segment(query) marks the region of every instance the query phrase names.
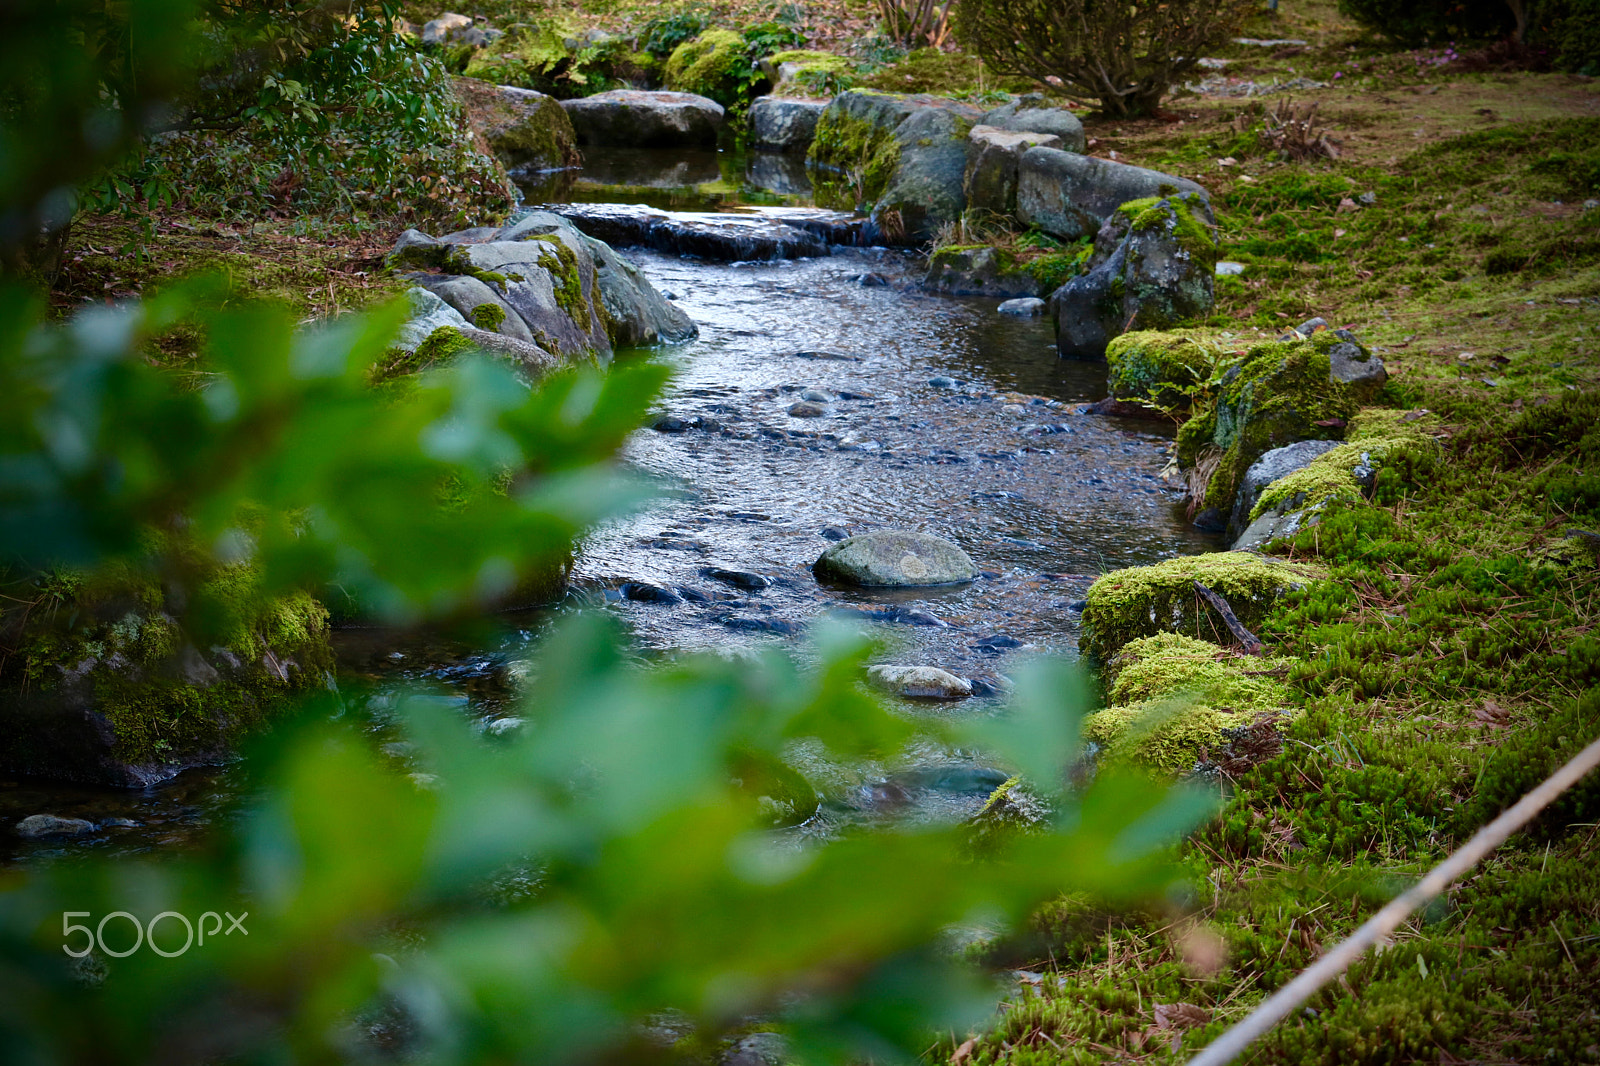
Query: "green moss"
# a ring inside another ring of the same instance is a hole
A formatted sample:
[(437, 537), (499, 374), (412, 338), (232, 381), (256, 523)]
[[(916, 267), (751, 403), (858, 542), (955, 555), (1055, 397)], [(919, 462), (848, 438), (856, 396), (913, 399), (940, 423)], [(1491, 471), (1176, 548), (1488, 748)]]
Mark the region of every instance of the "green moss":
[(473, 324), (480, 329), (493, 332), (498, 330), (505, 319), (505, 309), (499, 304), (486, 302), (478, 305), (473, 308), (469, 317)]
[(780, 52), (768, 57), (766, 64), (776, 73), (782, 65), (797, 64), (797, 68), (788, 79), (779, 84), (778, 91), (788, 91), (797, 86), (812, 88), (831, 79), (836, 84), (842, 79), (852, 79), (855, 71), (854, 65), (845, 57), (827, 52), (800, 49)]
[(1229, 552), (1175, 558), (1150, 566), (1113, 571), (1096, 581), (1087, 594), (1083, 617), (1082, 651), (1102, 662), (1108, 662), (1131, 640), (1168, 631), (1228, 640), (1225, 626), (1201, 601), (1193, 586), (1198, 580), (1226, 599), (1246, 628), (1259, 626), (1280, 596), (1292, 589), (1320, 579), (1325, 573), (1317, 566), (1266, 559), (1244, 552)]
[(666, 86), (671, 90), (692, 93), (710, 98), (727, 108), (736, 110), (745, 104), (752, 84), (752, 65), (744, 36), (730, 30), (711, 29), (677, 47), (666, 61), (663, 72)]
[(1048, 252), (1033, 259), (1027, 265), (1028, 272), (1034, 277), (1041, 295), (1048, 295), (1079, 274), (1092, 249), (1086, 244), (1082, 250), (1069, 252)]
[(1209, 335), (1191, 330), (1172, 331), (1135, 331), (1113, 338), (1106, 351), (1110, 391), (1114, 398), (1127, 401), (1148, 401), (1168, 410), (1188, 407), (1190, 394), (1210, 378), (1222, 357)]
[(537, 234), (525, 239), (541, 242), (539, 265), (550, 272), (554, 285), (554, 294), (558, 305), (581, 329), (588, 330), (591, 316), (591, 307), (584, 294), (582, 274), (575, 252), (556, 234)]
[[(0, 672), (0, 688), (47, 695), (73, 677), (92, 694), (92, 708), (112, 725), (112, 757), (133, 765), (160, 764), (223, 754), (241, 734), (267, 720), (287, 693), (322, 686), (332, 668), (326, 610), (308, 593), (265, 596), (257, 570), (245, 564), (217, 567), (173, 534), (151, 534), (144, 538), (152, 553), (149, 569), (142, 561), (109, 564), (92, 571), (59, 571), (33, 580), (35, 599), (17, 601), (28, 609), (0, 618), (10, 668)], [(165, 578), (155, 576), (155, 556), (161, 557)]]
[(1209, 753), (1215, 753), (1226, 743), (1225, 730), (1249, 724), (1254, 716), (1177, 702), (1159, 702), (1131, 707), (1112, 707), (1088, 716), (1083, 723), (1083, 737), (1103, 749), (1103, 758), (1134, 763), (1167, 777), (1177, 777), (1188, 773)]
[(1358, 409), (1357, 399), (1348, 385), (1331, 379), (1327, 347), (1340, 342), (1325, 330), (1313, 340), (1276, 341), (1254, 346), (1242, 361), (1224, 373), (1215, 410), (1216, 421), (1212, 440), (1225, 454), (1207, 489), (1204, 505), (1227, 512), (1245, 470), (1268, 450), (1304, 439), (1342, 439), (1346, 425)]
[(1109, 685), (1106, 698), (1113, 705), (1134, 705), (1185, 694), (1199, 697), (1211, 706), (1239, 711), (1264, 711), (1285, 705), (1290, 697), (1287, 688), (1275, 675), (1287, 673), (1288, 660), (1237, 657), (1215, 644), (1176, 633), (1168, 632), (1127, 642), (1108, 665)]
[(946, 52), (933, 48), (924, 48), (913, 51), (897, 62), (861, 80), (865, 87), (899, 93), (925, 93), (951, 95), (975, 93), (982, 88), (995, 89), (1010, 86), (1012, 82), (986, 77), (983, 63), (977, 57), (960, 52)]
[(1305, 467), (1271, 483), (1263, 492), (1249, 516), (1252, 521), (1269, 510), (1280, 508), (1286, 512), (1306, 508), (1322, 509), (1333, 501), (1356, 502), (1364, 496), (1363, 488), (1352, 471), (1359, 466), (1380, 470), (1391, 454), (1410, 448), (1432, 446), (1427, 430), (1438, 425), (1436, 417), (1403, 423), (1404, 412), (1365, 408), (1350, 426), (1349, 441), (1318, 456)]
[(814, 173), (815, 194), (819, 205), (844, 209), (871, 206), (883, 196), (899, 164), (900, 148), (891, 131), (868, 121), (850, 116), (841, 109), (829, 107), (819, 118), (814, 139), (807, 155), (808, 162), (818, 168)]

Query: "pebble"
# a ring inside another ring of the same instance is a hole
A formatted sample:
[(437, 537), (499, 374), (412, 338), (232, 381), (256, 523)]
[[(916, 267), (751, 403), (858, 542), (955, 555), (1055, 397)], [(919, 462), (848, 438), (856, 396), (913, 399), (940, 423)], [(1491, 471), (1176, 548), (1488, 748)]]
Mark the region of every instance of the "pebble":
[(828, 412), (822, 404), (806, 400), (802, 400), (791, 405), (787, 409), (787, 413), (793, 418), (813, 418), (825, 416)]
[(804, 401), (808, 401), (816, 403), (827, 403), (832, 401), (833, 397), (826, 392), (815, 388), (809, 388), (801, 392), (800, 399)]
[(1218, 276), (1235, 276), (1242, 275), (1246, 270), (1245, 264), (1231, 261), (1220, 261), (1216, 263), (1215, 274)]
[(932, 387), (946, 389), (954, 389), (958, 387), (958, 382), (954, 379), (947, 376), (937, 376), (928, 380), (927, 384)]
[(826, 539), (832, 541), (837, 541), (845, 539), (851, 535), (849, 531), (844, 527), (836, 525), (827, 525), (821, 529), (819, 535)]
[(781, 635), (790, 636), (799, 634), (804, 628), (802, 624), (791, 620), (741, 616), (729, 616), (721, 620), (723, 625), (733, 629), (775, 633)]
[(1017, 638), (1003, 634), (997, 634), (982, 638), (975, 642), (975, 646), (981, 650), (992, 653), (997, 653), (1006, 650), (1025, 647), (1027, 643)]

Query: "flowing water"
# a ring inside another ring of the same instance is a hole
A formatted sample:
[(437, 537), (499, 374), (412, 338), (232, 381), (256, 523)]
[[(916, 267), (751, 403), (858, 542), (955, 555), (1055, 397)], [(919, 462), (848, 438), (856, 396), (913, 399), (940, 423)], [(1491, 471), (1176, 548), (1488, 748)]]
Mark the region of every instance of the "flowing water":
[[(937, 298), (917, 291), (921, 262), (906, 251), (842, 246), (825, 255), (776, 261), (712, 262), (645, 248), (623, 249), (701, 328), (697, 341), (653, 354), (676, 369), (655, 424), (632, 437), (623, 458), (662, 489), (654, 505), (593, 532), (580, 547), (572, 601), (619, 613), (646, 653), (782, 644), (803, 655), (805, 628), (824, 616), (851, 620), (884, 641), (884, 661), (940, 666), (996, 694), (1021, 659), (1038, 653), (1076, 655), (1078, 606), (1094, 577), (1109, 570), (1215, 548), (1217, 541), (1187, 524), (1175, 492), (1158, 478), (1170, 434), (1160, 425), (1079, 414), (1078, 406), (1105, 395), (1105, 366), (1057, 358), (1048, 320), (1001, 315), (994, 300)], [(592, 153), (584, 173), (528, 188), (532, 202), (556, 193), (569, 202), (646, 204), (657, 209), (735, 214), (754, 206), (805, 206), (809, 187), (792, 157), (636, 152)], [(203, 836), (233, 797), (232, 774), (226, 770), (193, 770), (166, 786), (138, 792), (70, 788), (24, 781), (0, 781), (0, 825), (39, 811), (89, 819), (105, 828), (70, 843), (23, 844), (0, 837), (0, 859), (87, 849), (135, 852), (182, 846)], [(467, 714), (490, 720), (510, 712), (505, 666), (536, 644), (549, 612), (506, 619), (494, 635), (467, 644), (360, 629), (337, 634), (341, 678), (378, 684), (372, 729), (384, 743), (383, 688), (422, 682), (450, 693)], [(951, 818), (974, 810), (1004, 772), (949, 751), (919, 750), (890, 765), (831, 774), (827, 802), (808, 833), (885, 817)], [(820, 586), (809, 569), (834, 536), (879, 528), (922, 530), (959, 543), (983, 572), (976, 582), (951, 588), (885, 591)], [(905, 705), (910, 714), (981, 714), (999, 700), (993, 695), (959, 703)], [(822, 411), (813, 418), (789, 413), (803, 399)]]

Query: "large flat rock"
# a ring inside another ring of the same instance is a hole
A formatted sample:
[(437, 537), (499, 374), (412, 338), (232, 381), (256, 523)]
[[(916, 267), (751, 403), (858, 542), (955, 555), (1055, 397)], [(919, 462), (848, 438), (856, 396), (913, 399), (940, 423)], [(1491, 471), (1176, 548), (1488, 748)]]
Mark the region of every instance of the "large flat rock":
[(1019, 164), (1016, 199), (1018, 220), (1067, 241), (1094, 235), (1118, 207), (1127, 202), (1188, 192), (1195, 194), (1201, 203), (1195, 212), (1208, 223), (1215, 224), (1207, 191), (1193, 181), (1151, 170), (1048, 147), (1033, 147), (1022, 154)]
[(710, 99), (690, 93), (660, 91), (614, 90), (588, 97), (563, 101), (561, 105), (571, 120), (580, 144), (628, 147), (714, 147), (725, 117), (723, 106)]

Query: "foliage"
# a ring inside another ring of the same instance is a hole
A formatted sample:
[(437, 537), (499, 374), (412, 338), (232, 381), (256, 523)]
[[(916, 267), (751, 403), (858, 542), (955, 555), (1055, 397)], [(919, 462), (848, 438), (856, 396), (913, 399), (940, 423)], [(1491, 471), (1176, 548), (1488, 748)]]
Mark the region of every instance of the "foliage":
[(697, 5), (691, 5), (656, 16), (645, 24), (638, 38), (640, 49), (662, 59), (666, 58), (682, 44), (698, 36), (712, 25), (711, 14)]
[[(0, 272), (54, 270), (75, 206), (73, 189), (101, 166), (137, 145), (153, 108), (182, 89), (199, 58), (189, 24), (195, 13), (194, 0), (134, 0), (122, 5), (93, 0), (34, 0), (7, 8), (6, 31), (0, 38), (0, 231)], [(137, 51), (128, 45), (135, 38), (141, 43)]]
[[(1151, 851), (1205, 805), (1113, 774), (1079, 795), (1055, 794), (1054, 828), (1001, 840), (997, 861), (967, 862), (965, 827), (881, 833), (795, 848), (764, 829), (763, 798), (743, 768), (805, 737), (838, 760), (885, 752), (908, 738), (908, 724), (876, 704), (856, 682), (866, 647), (824, 636), (817, 670), (800, 673), (779, 654), (740, 664), (711, 656), (644, 671), (628, 664), (607, 628), (579, 619), (554, 635), (534, 666), (540, 683), (519, 733), (488, 739), (434, 699), (412, 699), (397, 714), (416, 753), (406, 766), (384, 765), (353, 725), (353, 701), (316, 704), (300, 728), (278, 733), (253, 769), (253, 791), (229, 843), (212, 854), (150, 864), (58, 866), (7, 881), (0, 899), (0, 955), (10, 966), (0, 1025), (7, 1046), (60, 1062), (95, 1053), (123, 1061), (149, 1060), (157, 1048), (201, 1038), (221, 1056), (371, 1054), (370, 1031), (408, 1033), (403, 1050), (431, 1061), (659, 1061), (660, 1050), (638, 1044), (638, 1021), (663, 1008), (683, 1010), (712, 1037), (761, 1012), (785, 1028), (796, 1052), (819, 1062), (920, 1052), (934, 1026), (971, 1024), (987, 1010), (990, 994), (924, 945), (940, 925), (974, 915), (1014, 921), (1063, 885), (1119, 897), (1163, 884)], [(143, 952), (78, 969), (61, 953), (61, 901), (92, 913), (249, 910), (249, 938), (220, 939), (174, 960)], [(962, 735), (1048, 783), (1074, 744), (1074, 715), (1062, 699), (1071, 682), (1058, 666), (1027, 677), (1016, 712)], [(252, 1026), (219, 1024), (249, 1010)]]
[(1097, 107), (1111, 115), (1145, 116), (1154, 113), (1168, 88), (1194, 69), (1207, 49), (1225, 40), (1254, 5), (1243, 0), (1138, 0), (1125, 4), (1105, 4), (1087, 0), (967, 0), (955, 8), (954, 30), (963, 47), (981, 58), (995, 73), (1031, 78), (1048, 90)]
[[(1511, 4), (1499, 1), (1487, 3), (1462, 3), (1457, 0), (1338, 0), (1340, 13), (1404, 46), (1415, 47), (1433, 42), (1450, 42), (1497, 38), (1510, 35), (1519, 26)], [(1518, 6), (1524, 6), (1528, 0), (1518, 0)]]
[[(144, 308), (90, 309), (61, 327), (38, 325), (39, 303), (13, 287), (3, 291), (6, 332), (0, 342), (0, 450), (6, 508), (0, 534), (8, 564), (35, 568), (125, 559), (149, 566), (138, 531), (182, 516), (189, 536), (222, 563), (248, 558), (258, 566), (266, 595), (338, 583), (379, 612), (397, 617), (455, 609), (504, 589), (544, 558), (564, 550), (579, 525), (628, 499), (628, 490), (572, 482), (577, 471), (595, 471), (642, 415), (664, 373), (648, 365), (623, 368), (601, 379), (577, 371), (554, 377), (529, 394), (508, 369), (469, 359), (432, 376), (403, 404), (376, 403), (367, 383), (367, 368), (382, 359), (405, 308), (394, 304), (369, 319), (350, 316), (305, 332), (281, 309), (259, 305), (215, 306), (221, 294), (197, 284), (156, 297)], [(139, 356), (153, 340), (181, 325), (200, 330), (204, 388), (185, 391)], [(457, 502), (448, 512), (437, 504), (447, 484)]]
[[(408, 1049), (438, 1062), (537, 1056), (547, 1062), (638, 1059), (636, 1024), (650, 1012), (677, 1007), (717, 1034), (758, 1010), (777, 1011), (800, 1050), (824, 1059), (918, 1049), (931, 1027), (975, 1021), (987, 995), (924, 946), (941, 926), (974, 913), (1016, 919), (1065, 884), (1116, 897), (1160, 887), (1159, 846), (1204, 810), (1202, 802), (1108, 775), (1086, 792), (1057, 791), (1076, 742), (1076, 683), (1057, 665), (1022, 679), (1014, 713), (950, 731), (944, 742), (988, 751), (1052, 797), (1055, 829), (1007, 841), (1003, 861), (969, 865), (966, 829), (908, 830), (795, 849), (768, 836), (760, 765), (778, 765), (789, 745), (806, 739), (836, 761), (893, 754), (912, 732), (857, 686), (866, 646), (824, 633), (817, 668), (804, 674), (776, 653), (757, 663), (708, 658), (641, 672), (618, 649), (615, 633), (580, 618), (553, 637), (535, 665), (520, 734), (487, 738), (438, 701), (419, 697), (398, 711), (412, 754), (404, 766), (385, 765), (356, 721), (362, 694), (330, 695), (268, 741), (233, 827), (209, 855), (48, 867), (6, 880), (0, 899), (0, 953), (8, 977), (0, 1028), (5, 1044), (49, 1061), (148, 1060), (162, 1047), (202, 1040), (222, 1056), (359, 1054), (377, 1018), (402, 1018)], [(460, 359), (400, 397), (370, 392), (363, 371), (384, 352), (399, 309), (301, 332), (272, 308), (209, 309), (205, 292), (192, 287), (123, 310), (90, 310), (64, 326), (41, 326), (23, 294), (6, 292), (1, 530), (14, 567), (61, 561), (159, 568), (129, 531), (181, 512), (187, 537), (222, 559), (250, 558), (266, 588), (345, 583), (396, 614), (447, 611), (510, 578), (517, 562), (626, 500), (595, 465), (641, 417), (663, 375), (652, 365), (554, 377), (530, 394), (495, 365)], [(68, 905), (98, 913), (248, 909), (250, 940), (215, 941), (176, 960), (148, 953), (76, 964), (61, 953), (60, 908)], [(142, 343), (190, 317), (204, 329), (211, 377), (203, 391), (184, 390), (136, 357)]]

